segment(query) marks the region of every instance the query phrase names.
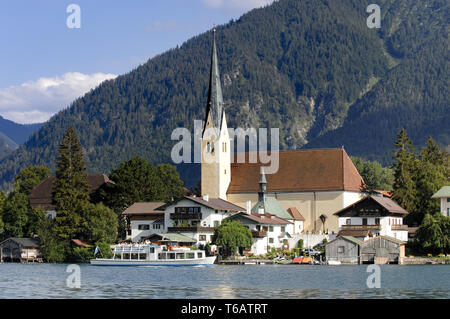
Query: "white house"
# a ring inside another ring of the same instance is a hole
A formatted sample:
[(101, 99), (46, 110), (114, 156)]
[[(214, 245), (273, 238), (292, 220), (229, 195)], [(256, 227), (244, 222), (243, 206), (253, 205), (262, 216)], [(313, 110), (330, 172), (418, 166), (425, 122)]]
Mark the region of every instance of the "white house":
[(202, 197), (186, 196), (166, 204), (158, 208), (159, 211), (164, 211), (164, 233), (178, 233), (187, 236), (196, 240), (198, 245), (204, 245), (212, 242), (215, 228), (221, 224), (223, 220), (232, 214), (244, 211), (244, 209), (220, 198), (210, 198), (206, 195)]
[(440, 210), (443, 215), (449, 217), (450, 215), (450, 186), (444, 186), (437, 192), (431, 197), (434, 198), (440, 199)]
[(338, 236), (352, 236), (366, 241), (369, 237), (382, 236), (388, 236), (406, 242), (408, 239), (408, 226), (403, 224), (403, 217), (409, 213), (389, 198), (378, 196), (368, 196), (334, 214), (338, 216), (339, 230)]
[(163, 232), (164, 228), (164, 213), (155, 209), (165, 204), (164, 202), (141, 202), (139, 203), (135, 203), (125, 210), (122, 214), (127, 220), (127, 239), (130, 239), (134, 242), (138, 242), (148, 237), (153, 234)]

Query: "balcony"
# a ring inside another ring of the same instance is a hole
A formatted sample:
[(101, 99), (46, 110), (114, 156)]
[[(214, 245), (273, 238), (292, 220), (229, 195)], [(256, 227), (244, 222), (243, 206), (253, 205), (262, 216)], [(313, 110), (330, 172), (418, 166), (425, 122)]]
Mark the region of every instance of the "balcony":
[(377, 224), (379, 225), (343, 225), (341, 226), (341, 230), (379, 230), (377, 231), (381, 230), (381, 225)]
[(252, 234), (252, 237), (255, 238), (263, 238), (267, 236), (267, 232), (263, 231), (251, 230)]
[(168, 227), (168, 232), (184, 232), (189, 233), (208, 232), (214, 232), (215, 228), (213, 227), (206, 227), (196, 226), (192, 226), (190, 227)]
[(202, 218), (202, 213), (171, 213), (170, 216), (171, 219), (176, 220), (201, 220)]
[(391, 225), (391, 230), (394, 231), (400, 231), (405, 230), (403, 231), (408, 231), (408, 225)]

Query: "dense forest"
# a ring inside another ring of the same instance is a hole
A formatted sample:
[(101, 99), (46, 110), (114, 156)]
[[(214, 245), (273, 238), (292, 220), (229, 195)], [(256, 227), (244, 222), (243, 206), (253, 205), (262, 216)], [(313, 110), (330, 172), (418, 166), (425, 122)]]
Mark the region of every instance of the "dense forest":
[[(429, 134), (442, 146), (450, 145), (450, 117), (448, 110), (449, 57), (448, 52), (448, 31), (449, 3), (444, 0), (378, 0), (382, 13), (381, 29), (369, 29), (366, 25), (368, 0), (280, 0), (267, 7), (253, 10), (239, 18), (217, 28), (217, 44), (225, 106), (229, 127), (280, 127), (280, 148), (289, 149), (344, 146), (349, 154), (389, 165), (392, 160), (392, 148), (398, 131), (405, 126), (415, 144), (423, 144)], [(155, 163), (171, 163), (170, 152), (175, 142), (170, 139), (172, 130), (178, 127), (193, 129), (194, 120), (203, 120), (205, 111), (212, 39), (212, 32), (206, 32), (187, 41), (182, 45), (155, 57), (129, 73), (105, 82), (53, 117), (21, 147), (0, 162), (0, 183), (3, 188), (9, 188), (19, 169), (32, 165), (44, 165), (54, 168), (58, 145), (68, 127), (72, 125), (83, 146), (88, 172), (109, 173), (112, 168), (136, 155)], [(200, 171), (197, 164), (177, 167), (188, 186), (196, 186)]]

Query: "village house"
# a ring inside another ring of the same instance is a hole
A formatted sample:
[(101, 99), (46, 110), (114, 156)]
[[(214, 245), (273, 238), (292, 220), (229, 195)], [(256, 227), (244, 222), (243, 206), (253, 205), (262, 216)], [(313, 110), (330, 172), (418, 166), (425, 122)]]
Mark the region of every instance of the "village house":
[(185, 196), (180, 198), (159, 207), (155, 210), (164, 212), (164, 229), (163, 233), (176, 233), (181, 234), (196, 240), (197, 245), (205, 245), (212, 242), (215, 229), (222, 223), (224, 219), (233, 214), (244, 211), (244, 209), (231, 203), (219, 198), (210, 198), (207, 196), (200, 197), (192, 196)]
[[(29, 196), (30, 205), (35, 209), (40, 208), (47, 212), (47, 216), (50, 218), (55, 218), (56, 216), (55, 206), (53, 200), (53, 191), (54, 193), (53, 185), (56, 179), (56, 176), (50, 176), (34, 188), (33, 189)], [(96, 203), (100, 202), (100, 197), (98, 193), (101, 188), (102, 187), (107, 184), (113, 184), (114, 182), (109, 179), (106, 175), (102, 174), (91, 174), (87, 176), (87, 182), (91, 189), (90, 192), (90, 199), (92, 203)]]
[(437, 192), (431, 197), (433, 198), (441, 200), (440, 201), (440, 212), (445, 216), (450, 217), (450, 186), (444, 186)]
[[(316, 233), (332, 233), (338, 231), (338, 220), (334, 213), (364, 197), (365, 184), (346, 152), (342, 149), (334, 149), (282, 151), (271, 153), (272, 157), (278, 155), (279, 159), (279, 168), (277, 172), (267, 176), (268, 185), (267, 192), (267, 197), (276, 199), (285, 210), (298, 211), (303, 217), (301, 230)], [(231, 148), (235, 141), (230, 138), (227, 125), (226, 111), (224, 106), (218, 65), (216, 43), (214, 38), (205, 121), (201, 138), (201, 190), (202, 196), (207, 195), (211, 198), (219, 198), (243, 207), (249, 201), (254, 203), (258, 201), (258, 179), (262, 163), (256, 153), (256, 163), (250, 163), (251, 153), (240, 154), (232, 152)], [(236, 160), (241, 154), (245, 158), (243, 163)], [(294, 230), (298, 232), (300, 219)]]
[(408, 241), (408, 226), (403, 224), (403, 218), (409, 213), (395, 202), (389, 198), (385, 197), (369, 195), (355, 203), (335, 213), (339, 220), (339, 231), (338, 236), (352, 236), (364, 240), (370, 237), (381, 236), (389, 236), (405, 242)]
[(139, 242), (143, 239), (148, 237), (153, 234), (164, 232), (164, 213), (155, 209), (165, 204), (164, 202), (138, 202), (127, 208), (122, 214), (126, 219), (127, 223), (127, 238), (135, 242)]

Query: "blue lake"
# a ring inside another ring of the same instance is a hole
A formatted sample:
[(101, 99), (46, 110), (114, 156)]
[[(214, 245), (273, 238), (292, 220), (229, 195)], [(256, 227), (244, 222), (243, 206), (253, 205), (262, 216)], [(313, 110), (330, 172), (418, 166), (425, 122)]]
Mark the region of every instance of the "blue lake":
[(89, 265), (80, 265), (81, 273), (81, 289), (67, 288), (66, 280), (71, 274), (66, 272), (67, 265), (39, 264), (16, 264), (2, 263), (0, 267), (0, 298), (166, 298), (217, 298), (222, 299), (227, 298), (295, 298), (299, 299), (312, 298), (450, 298), (450, 265), (388, 265), (380, 266), (380, 288), (368, 288), (366, 282), (369, 274), (366, 265), (344, 266), (279, 265), (252, 265), (240, 266), (218, 265), (207, 267), (153, 267), (143, 268), (121, 267), (97, 267)]

